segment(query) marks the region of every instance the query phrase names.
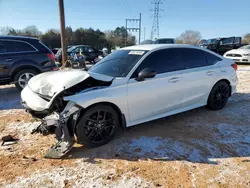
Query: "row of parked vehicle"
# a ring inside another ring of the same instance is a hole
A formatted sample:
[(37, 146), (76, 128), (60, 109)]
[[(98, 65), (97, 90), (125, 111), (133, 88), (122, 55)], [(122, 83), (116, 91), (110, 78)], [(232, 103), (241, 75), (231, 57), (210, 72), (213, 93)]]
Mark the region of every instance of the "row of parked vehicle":
[[(0, 85), (11, 84), (15, 84), (18, 89), (21, 90), (25, 87), (30, 79), (31, 78), (40, 73), (50, 71), (54, 71), (58, 70), (58, 66), (56, 62), (62, 63), (62, 50), (58, 48), (56, 54), (39, 40), (39, 39), (27, 37), (17, 36), (0, 36)], [(72, 46), (68, 46), (67, 52), (69, 56), (78, 52), (84, 54), (85, 60), (90, 62), (95, 60), (95, 58), (103, 54), (103, 52), (92, 47), (87, 45), (76, 45)]]
[(241, 37), (231, 37), (227, 38), (215, 38), (207, 40), (203, 40), (200, 46), (204, 48), (206, 48), (219, 54), (222, 55), (227, 58), (232, 59), (237, 63), (250, 63), (250, 45), (246, 45), (242, 44), (242, 42)]
[[(85, 60), (90, 62), (94, 61), (95, 58), (101, 55), (103, 55), (103, 51), (94, 48), (94, 47), (87, 45), (73, 45), (71, 46), (67, 46), (67, 50), (68, 56), (70, 56), (77, 53), (84, 54)], [(62, 51), (60, 48), (55, 55), (55, 60), (61, 64), (62, 62)]]
[[(15, 36), (0, 36), (0, 85), (14, 83), (19, 90), (22, 90), (27, 84), (30, 78), (40, 73), (49, 71), (53, 71), (58, 70), (58, 66), (55, 62), (62, 63), (62, 49), (55, 49), (54, 53), (40, 41), (35, 38)], [(204, 40), (200, 46), (208, 49), (222, 55), (224, 54), (225, 57), (232, 59), (236, 62), (245, 63), (250, 63), (250, 45), (242, 46), (241, 41), (241, 37), (231, 37), (227, 38), (223, 38)], [(80, 53), (84, 55), (86, 61), (95, 62), (96, 58), (104, 55), (104, 51), (96, 49), (91, 46), (87, 45), (75, 45), (67, 47), (68, 56), (72, 55), (70, 54)], [(176, 44), (175, 39), (171, 38), (161, 38), (153, 41), (147, 40), (141, 43), (141, 45), (154, 44)]]

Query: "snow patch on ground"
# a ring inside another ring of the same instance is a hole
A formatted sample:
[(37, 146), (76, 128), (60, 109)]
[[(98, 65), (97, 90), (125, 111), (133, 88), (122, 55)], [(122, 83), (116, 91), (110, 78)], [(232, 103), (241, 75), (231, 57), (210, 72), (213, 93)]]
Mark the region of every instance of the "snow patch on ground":
[(38, 171), (33, 174), (28, 178), (22, 177), (18, 177), (14, 183), (4, 185), (5, 188), (28, 187), (47, 187), (60, 188), (69, 186), (75, 188), (82, 187), (86, 188), (101, 187), (105, 188), (114, 187), (126, 187), (130, 188), (135, 187), (153, 187), (152, 184), (138, 177), (126, 178), (128, 177), (122, 177), (114, 181), (112, 177), (115, 173), (115, 169), (105, 169), (97, 166), (90, 163), (85, 163), (81, 161), (83, 160), (78, 160), (76, 167), (68, 168), (57, 168), (52, 171), (48, 172), (44, 171)]
[(208, 140), (207, 138), (201, 139), (193, 139), (178, 138), (174, 139), (170, 138), (154, 137), (147, 137), (143, 136), (138, 138), (133, 139), (130, 141), (121, 143), (118, 148), (117, 153), (121, 155), (126, 155), (132, 158), (146, 158), (164, 160), (182, 160), (184, 159), (193, 162), (203, 162), (212, 163), (212, 158), (225, 158), (234, 155), (245, 157), (250, 155), (250, 126), (246, 125), (234, 125), (222, 123), (223, 124), (209, 125), (202, 125), (206, 126), (206, 130), (211, 133), (211, 135)]

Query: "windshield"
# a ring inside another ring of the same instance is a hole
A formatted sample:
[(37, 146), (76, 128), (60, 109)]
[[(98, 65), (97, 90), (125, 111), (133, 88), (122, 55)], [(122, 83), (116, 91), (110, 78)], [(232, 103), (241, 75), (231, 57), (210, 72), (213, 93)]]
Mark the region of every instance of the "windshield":
[(142, 42), (140, 43), (142, 44), (153, 44), (153, 41), (151, 40), (146, 40)]
[(67, 49), (68, 53), (69, 52), (73, 51), (76, 47), (77, 46), (73, 46)]
[(238, 49), (249, 49), (250, 51), (250, 45), (245, 45), (247, 46), (243, 46)]
[(147, 51), (137, 50), (119, 50), (114, 52), (107, 56), (90, 69), (89, 71), (94, 73), (106, 75), (114, 77), (126, 77), (127, 75), (130, 71), (141, 58), (145, 55)]
[(203, 45), (204, 44), (216, 44), (216, 41), (218, 40), (214, 39), (211, 39), (204, 41)]

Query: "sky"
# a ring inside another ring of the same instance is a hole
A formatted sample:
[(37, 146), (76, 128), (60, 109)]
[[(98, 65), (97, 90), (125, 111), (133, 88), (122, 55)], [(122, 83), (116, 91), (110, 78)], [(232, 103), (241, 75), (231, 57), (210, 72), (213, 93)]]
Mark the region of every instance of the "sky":
[[(205, 39), (218, 37), (241, 36), (250, 32), (250, 0), (162, 0), (161, 10), (159, 20), (160, 38), (167, 37), (173, 38), (177, 37), (183, 32), (190, 29), (200, 31), (203, 38)], [(70, 26), (74, 29), (81, 27), (99, 29), (103, 31), (108, 30), (113, 30), (118, 26), (125, 26), (125, 19), (139, 18), (139, 13), (142, 13), (142, 40), (144, 40), (144, 27), (145, 29), (145, 40), (150, 38), (153, 19), (153, 12), (148, 11), (153, 8), (152, 0), (64, 0), (65, 13), (66, 19), (66, 26)], [(0, 0), (0, 27), (10, 26), (14, 28), (22, 29), (29, 25), (35, 25), (43, 32), (51, 28), (60, 29), (59, 18), (58, 0)], [(136, 23), (131, 22), (127, 25), (130, 27), (137, 27)], [(132, 33), (137, 36), (139, 33)]]

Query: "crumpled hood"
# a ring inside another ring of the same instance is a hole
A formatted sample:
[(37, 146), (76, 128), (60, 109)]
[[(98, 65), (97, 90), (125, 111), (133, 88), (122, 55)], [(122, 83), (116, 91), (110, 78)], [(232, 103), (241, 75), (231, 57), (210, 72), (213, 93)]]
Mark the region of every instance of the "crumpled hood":
[(79, 69), (74, 69), (70, 70), (64, 70), (49, 72), (43, 73), (36, 76), (30, 79), (28, 83), (28, 87), (34, 92), (43, 95), (52, 97), (57, 93), (69, 88), (83, 81), (89, 77), (91, 76), (92, 77), (98, 80), (108, 81), (112, 81), (113, 77), (105, 76), (104, 75), (92, 74), (86, 71)]
[(233, 49), (235, 50), (231, 50), (226, 53), (227, 54), (233, 54), (231, 53), (236, 54), (249, 54), (250, 52), (250, 50), (248, 49)]

